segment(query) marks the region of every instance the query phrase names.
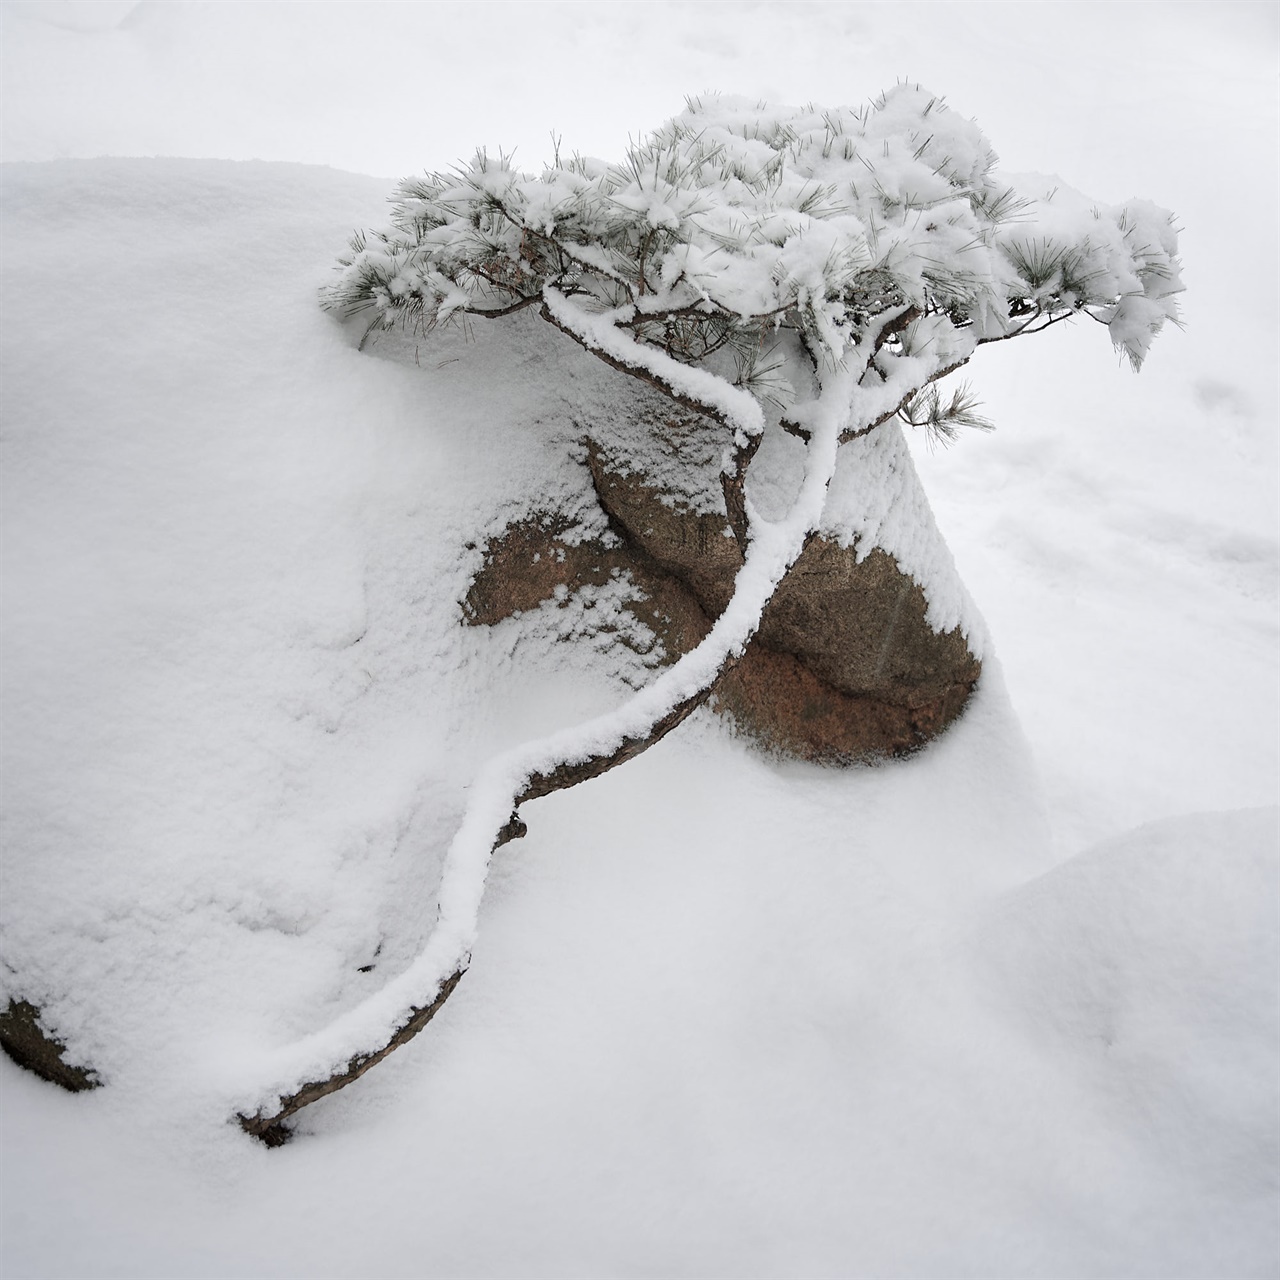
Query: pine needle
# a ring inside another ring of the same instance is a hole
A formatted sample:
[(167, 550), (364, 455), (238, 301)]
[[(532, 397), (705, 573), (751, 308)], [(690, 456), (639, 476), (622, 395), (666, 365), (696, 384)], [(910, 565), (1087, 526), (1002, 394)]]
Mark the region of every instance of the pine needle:
[(899, 416), (910, 426), (924, 429), (930, 448), (947, 447), (956, 441), (964, 428), (986, 431), (994, 430), (994, 422), (977, 412), (981, 403), (968, 383), (961, 383), (952, 393), (949, 401), (944, 401), (936, 385), (928, 386), (899, 411)]

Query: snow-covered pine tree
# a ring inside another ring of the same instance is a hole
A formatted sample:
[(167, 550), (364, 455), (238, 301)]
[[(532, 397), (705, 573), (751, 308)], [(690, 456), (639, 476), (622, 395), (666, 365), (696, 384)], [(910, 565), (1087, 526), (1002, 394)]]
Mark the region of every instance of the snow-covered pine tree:
[[(917, 86), (901, 85), (863, 109), (780, 108), (717, 96), (698, 99), (616, 163), (562, 156), (538, 176), (481, 153), (467, 166), (400, 184), (389, 228), (357, 238), (324, 305), (365, 322), (365, 337), (402, 325), (423, 331), (466, 317), (497, 319), (528, 309), (612, 367), (642, 382), (722, 444), (717, 463), (724, 513), (741, 562), (722, 608), (699, 642), (611, 715), (506, 753), (484, 766), (446, 861), (435, 930), (419, 961), (377, 995), (284, 1057), (247, 1093), (243, 1127), (269, 1140), (282, 1140), (285, 1120), (302, 1106), (348, 1083), (422, 1028), (457, 984), (468, 963), (490, 855), (524, 830), (517, 811), (524, 802), (592, 777), (645, 749), (686, 716), (751, 641), (772, 598), (814, 537), (878, 546), (859, 513), (832, 516), (832, 483), (842, 465), (857, 473), (851, 486), (865, 503), (902, 480), (901, 420), (945, 435), (979, 421), (964, 390), (942, 397), (934, 384), (965, 366), (981, 345), (1031, 335), (1077, 316), (1100, 322), (1136, 370), (1165, 321), (1176, 320), (1180, 278), (1172, 216), (1145, 200), (1107, 207), (1070, 191), (1001, 181), (995, 154), (978, 127)], [(788, 509), (766, 515), (753, 500), (751, 470), (767, 431), (782, 431), (804, 442)], [(935, 632), (960, 625), (959, 612), (929, 601)], [(879, 502), (879, 529), (921, 509)]]
[[(967, 362), (978, 345), (1038, 331), (1078, 314), (1102, 321), (1136, 366), (1174, 305), (1179, 284), (1170, 216), (1143, 201), (1108, 210), (1067, 191), (1016, 190), (994, 174), (995, 155), (977, 127), (922, 90), (903, 85), (864, 110), (784, 110), (716, 98), (695, 102), (616, 165), (573, 156), (532, 177), (482, 153), (461, 169), (401, 183), (390, 229), (358, 237), (326, 305), (364, 321), (366, 338), (400, 326), (421, 332), (472, 316), (502, 317), (527, 308), (636, 381), (624, 414), (583, 426), (597, 498), (626, 544), (623, 554), (574, 555), (579, 577), (529, 579), (528, 564), (565, 560), (545, 511), (489, 545), (489, 562), (467, 602), (472, 620), (493, 621), (562, 585), (571, 589), (620, 566), (655, 604), (632, 610), (674, 658), (704, 636), (727, 602), (747, 548), (747, 471), (759, 483), (776, 459), (756, 460), (757, 446), (783, 429), (800, 437), (825, 378), (865, 347), (859, 394), (880, 394), (884, 403), (843, 427), (843, 471), (858, 476), (828, 496), (818, 530), (760, 620), (758, 638), (716, 684), (719, 705), (770, 745), (828, 761), (913, 749), (959, 713), (980, 671), (981, 628), (959, 585), (921, 494), (896, 419), (943, 437), (981, 421), (964, 386), (942, 399), (933, 383)], [(878, 472), (896, 482), (895, 509), (869, 527), (886, 494), (868, 498)], [(895, 519), (913, 532), (892, 547), (883, 532)], [(664, 449), (686, 474), (652, 464)]]

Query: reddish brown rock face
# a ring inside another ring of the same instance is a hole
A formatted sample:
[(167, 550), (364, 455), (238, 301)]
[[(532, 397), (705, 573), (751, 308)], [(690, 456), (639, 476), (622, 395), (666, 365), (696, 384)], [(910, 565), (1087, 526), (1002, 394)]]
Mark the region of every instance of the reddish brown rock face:
[[(779, 587), (742, 659), (715, 684), (714, 706), (765, 747), (808, 760), (836, 763), (907, 753), (933, 738), (960, 713), (981, 672), (959, 629), (939, 634), (928, 625), (925, 592), (878, 548), (859, 563), (854, 549), (814, 536)], [(492, 624), (551, 598), (560, 585), (572, 591), (626, 571), (646, 597), (625, 606), (660, 638), (669, 662), (699, 643), (727, 602), (743, 556), (722, 515), (697, 513), (611, 464), (596, 447), (588, 447), (588, 463), (599, 500), (617, 536), (614, 546), (590, 540), (571, 547), (560, 539), (565, 523), (537, 517), (511, 525), (491, 543), (463, 606), (469, 623)]]

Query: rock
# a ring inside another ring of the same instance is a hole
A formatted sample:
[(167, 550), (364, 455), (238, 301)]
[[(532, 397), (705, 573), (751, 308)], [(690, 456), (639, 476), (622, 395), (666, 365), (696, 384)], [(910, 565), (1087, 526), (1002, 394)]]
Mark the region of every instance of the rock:
[(41, 1012), (37, 1007), (24, 1000), (11, 999), (6, 1010), (0, 1014), (0, 1047), (18, 1065), (67, 1090), (77, 1092), (99, 1087), (101, 1083), (92, 1069), (67, 1063), (64, 1059), (66, 1046), (45, 1032), (40, 1025)]
[[(839, 763), (910, 752), (939, 734), (961, 711), (982, 670), (958, 629), (939, 633), (928, 624), (925, 591), (878, 547), (859, 561), (856, 550), (814, 534), (766, 609), (759, 631), (736, 666), (722, 675), (713, 692), (715, 707), (764, 746), (808, 760)], [(598, 497), (616, 537), (568, 545), (561, 540), (566, 524), (550, 516), (533, 517), (510, 526), (487, 546), (485, 560), (464, 601), (468, 622), (490, 624), (551, 597), (559, 585), (571, 590), (626, 572), (648, 598), (625, 606), (660, 637), (669, 662), (698, 644), (728, 602), (743, 553), (728, 524), (722, 499), (695, 503), (650, 485), (633, 463), (588, 440), (587, 462)]]
[(626, 541), (647, 553), (658, 567), (679, 579), (692, 591), (705, 612), (712, 617), (719, 616), (730, 598), (734, 578), (742, 563), (742, 553), (723, 512), (697, 512), (681, 500), (662, 493), (633, 472), (625, 473), (596, 446), (588, 443), (587, 458), (592, 480), (602, 506)]
[(860, 564), (854, 547), (843, 547), (822, 537), (813, 537), (779, 587), (762, 620), (758, 641), (775, 650), (796, 655), (815, 676), (850, 696), (875, 698), (899, 706), (915, 708), (947, 699), (958, 686), (973, 687), (981, 669), (958, 629), (939, 634), (926, 621), (928, 602), (921, 587), (882, 550), (874, 548)]

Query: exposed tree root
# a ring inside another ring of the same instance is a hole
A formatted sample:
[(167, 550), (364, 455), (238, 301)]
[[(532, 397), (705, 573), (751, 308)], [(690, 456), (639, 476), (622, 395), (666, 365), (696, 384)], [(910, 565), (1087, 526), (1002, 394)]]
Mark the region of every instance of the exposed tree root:
[[(499, 846), (526, 833), (518, 812), (521, 804), (588, 781), (633, 758), (661, 740), (710, 696), (714, 684), (742, 658), (784, 576), (805, 550), (818, 524), (835, 467), (840, 434), (856, 411), (866, 420), (878, 417), (924, 381), (909, 367), (894, 379), (879, 378), (875, 390), (861, 392), (856, 376), (867, 368), (875, 335), (869, 332), (853, 355), (858, 369), (835, 370), (815, 401), (805, 478), (789, 515), (777, 524), (755, 526), (736, 543), (747, 553), (734, 579), (730, 601), (707, 635), (649, 686), (608, 716), (494, 759), (478, 776), (470, 807), (449, 851), (441, 887), (440, 954), (423, 965), (450, 974), (433, 985), (430, 1002), (409, 1007), (379, 1049), (354, 1055), (329, 1075), (277, 1096), (277, 1105), (236, 1117), (242, 1128), (272, 1147), (289, 1140), (287, 1120), (304, 1107), (350, 1084), (424, 1028), (456, 988), (466, 967), (489, 858)], [(665, 391), (676, 402), (723, 421), (722, 411), (673, 387), (636, 344), (626, 361), (604, 352), (567, 322), (544, 303), (542, 315), (606, 362)], [(742, 494), (742, 473), (755, 450), (746, 433), (742, 433), (736, 457), (739, 471), (724, 493), (730, 522), (749, 516)], [(893, 323), (898, 313), (886, 312), (881, 324)]]
[[(380, 1050), (350, 1058), (345, 1068), (320, 1081), (309, 1082), (281, 1099), (274, 1110), (236, 1117), (242, 1129), (272, 1148), (288, 1143), (292, 1132), (285, 1122), (304, 1107), (352, 1083), (396, 1049), (415, 1037), (433, 1018), (458, 985), (466, 970), (464, 966), (447, 978), (430, 1004), (411, 1009), (408, 1017)], [(572, 787), (599, 776), (638, 755), (667, 735), (709, 697), (710, 683), (657, 720), (648, 734), (626, 737), (614, 751), (599, 753), (576, 762), (564, 762), (549, 771), (533, 774), (517, 798), (516, 806)], [(493, 850), (528, 833), (526, 825), (514, 811), (507, 823), (498, 830)], [(735, 659), (729, 658), (721, 669), (727, 668)]]
[(321, 1081), (309, 1082), (293, 1093), (280, 1099), (280, 1104), (274, 1111), (247, 1116), (242, 1114), (237, 1117), (241, 1127), (269, 1147), (278, 1147), (290, 1140), (291, 1132), (285, 1122), (304, 1107), (352, 1083), (396, 1049), (413, 1038), (429, 1023), (461, 981), (465, 969), (460, 969), (446, 979), (435, 998), (429, 1005), (411, 1010), (408, 1020), (395, 1032), (380, 1050), (352, 1057), (344, 1068)]

